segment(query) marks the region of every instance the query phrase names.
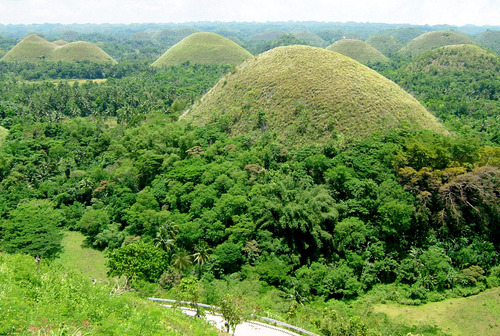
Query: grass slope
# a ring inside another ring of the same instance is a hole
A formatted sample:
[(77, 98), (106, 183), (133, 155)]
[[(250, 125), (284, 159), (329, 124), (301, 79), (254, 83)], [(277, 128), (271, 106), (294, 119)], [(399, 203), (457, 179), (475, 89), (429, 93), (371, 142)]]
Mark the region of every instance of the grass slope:
[(490, 49), (499, 54), (500, 54), (500, 31), (492, 30), (488, 30), (476, 37), (475, 41), (479, 44)]
[(36, 35), (29, 35), (14, 47), (2, 57), (1, 61), (18, 62), (24, 62), (37, 63), (41, 61), (65, 62), (88, 61), (95, 63), (117, 63), (111, 57), (98, 47), (91, 43), (82, 41), (70, 43), (66, 43), (63, 41), (57, 41), (53, 43), (49, 42), (42, 38)]
[(306, 142), (327, 142), (337, 131), (349, 136), (363, 136), (374, 132), (396, 127), (403, 122), (407, 122), (416, 127), (444, 132), (443, 128), (432, 115), (411, 96), (393, 82), (350, 58), (327, 50), (306, 46), (289, 46), (272, 49), (240, 65), (235, 72), (223, 78), (197, 103), (180, 117), (201, 125), (224, 119), (229, 124), (233, 136), (253, 132), (259, 134), (268, 129), (277, 133), (279, 139), (291, 146), (299, 146)]
[(419, 306), (405, 306), (398, 304), (379, 304), (374, 307), (375, 313), (385, 313), (393, 322), (402, 322), (406, 324), (424, 324), (435, 325), (447, 334), (457, 336), (479, 335), (486, 336), (493, 336), (500, 335), (500, 288), (495, 288), (474, 296), (466, 298), (450, 299), (440, 302), (430, 303)]
[(379, 51), (372, 46), (365, 42), (359, 40), (347, 39), (344, 39), (337, 41), (328, 47), (327, 46), (327, 50), (334, 51), (349, 57), (363, 64), (367, 64), (379, 62), (387, 62), (388, 58)]
[(201, 32), (190, 35), (169, 49), (158, 59), (151, 65), (157, 67), (165, 67), (177, 65), (188, 62), (195, 64), (219, 64), (223, 65), (228, 64), (233, 65), (237, 65), (252, 57), (250, 53), (234, 42), (226, 38), (214, 33)]
[(385, 36), (379, 35), (381, 36), (373, 36), (369, 38), (366, 42), (367, 43), (379, 51), (384, 55), (389, 57), (394, 54), (402, 48), (403, 44), (395, 38), (391, 36)]
[(56, 262), (66, 268), (78, 271), (85, 275), (90, 279), (95, 278), (99, 280), (103, 280), (107, 278), (106, 274), (107, 270), (105, 263), (106, 261), (103, 253), (97, 250), (82, 247), (85, 237), (80, 232), (72, 231), (66, 232), (62, 242), (63, 246), (63, 252)]
[(111, 294), (111, 288), (103, 284), (93, 284), (91, 280), (80, 274), (59, 266), (42, 261), (38, 273), (33, 258), (26, 255), (8, 255), (0, 252), (0, 335), (71, 335), (76, 336), (85, 335), (100, 336), (123, 335), (139, 335), (144, 336), (163, 335), (167, 336), (196, 335), (216, 336), (221, 334), (202, 319), (191, 318), (178, 311), (163, 308), (155, 303), (139, 298), (134, 292)]
[(426, 51), (438, 48), (444, 46), (448, 45), (469, 44), (475, 44), (470, 38), (465, 35), (456, 32), (450, 31), (434, 31), (422, 35), (418, 37), (411, 41), (400, 50), (401, 53), (408, 56), (415, 57), (421, 54)]

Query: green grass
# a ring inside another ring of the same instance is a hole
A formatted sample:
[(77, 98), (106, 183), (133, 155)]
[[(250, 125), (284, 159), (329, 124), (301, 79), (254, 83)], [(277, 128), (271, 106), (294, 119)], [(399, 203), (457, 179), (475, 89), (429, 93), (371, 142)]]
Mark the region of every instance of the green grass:
[(3, 142), (5, 138), (8, 134), (8, 130), (1, 126), (0, 127), (0, 146), (4, 145), (3, 144)]
[(252, 57), (250, 53), (234, 42), (217, 34), (213, 33), (200, 32), (190, 35), (169, 49), (158, 59), (151, 65), (157, 67), (165, 67), (177, 65), (187, 62), (194, 64), (206, 64), (237, 65)]
[(440, 302), (430, 303), (419, 306), (405, 306), (398, 304), (379, 304), (374, 307), (375, 313), (384, 313), (394, 322), (417, 325), (422, 324), (435, 325), (447, 334), (459, 336), (473, 335), (492, 336), (500, 335), (500, 288), (495, 288), (474, 296), (466, 298), (450, 299)]
[(254, 58), (237, 67), (236, 71), (223, 78), (197, 103), (188, 111), (183, 114), (180, 118), (202, 125), (223, 119), (230, 124), (230, 129), (233, 135), (239, 135), (253, 133), (259, 134), (267, 129), (275, 132), (280, 140), (292, 147), (314, 142), (326, 143), (337, 131), (349, 137), (365, 136), (377, 131), (382, 131), (399, 126), (404, 122), (419, 128), (430, 129), (445, 133), (442, 127), (432, 115), (410, 95), (394, 83), (376, 72), (345, 56), (323, 49), (305, 46), (287, 46), (273, 49)]
[(95, 284), (87, 277), (63, 267), (42, 261), (38, 272), (33, 258), (26, 255), (9, 255), (0, 252), (0, 335), (78, 335), (97, 336), (128, 335), (155, 336), (159, 335), (172, 336), (190, 335), (197, 336), (215, 336), (221, 334), (203, 320), (189, 317), (178, 311), (163, 308), (157, 304), (138, 297), (134, 292), (119, 293), (113, 292), (109, 286), (101, 283)]
[(465, 35), (456, 32), (450, 31), (434, 31), (422, 35), (418, 37), (411, 41), (400, 50), (401, 53), (408, 56), (415, 57), (421, 54), (426, 51), (438, 48), (444, 46), (448, 45), (469, 44), (475, 44), (470, 38)]
[(64, 62), (87, 61), (95, 63), (117, 63), (112, 58), (101, 49), (92, 43), (82, 41), (70, 43), (61, 43), (65, 41), (49, 42), (42, 38), (36, 35), (29, 35), (3, 56), (1, 60), (11, 62), (27, 62), (36, 63), (42, 61)]
[(500, 31), (496, 30), (488, 30), (476, 37), (475, 41), (479, 44), (492, 50), (498, 54), (500, 54)]
[(372, 36), (365, 42), (367, 43), (379, 51), (386, 56), (390, 57), (392, 55), (396, 53), (400, 50), (403, 44), (395, 38), (391, 36)]
[(72, 231), (66, 232), (62, 243), (64, 248), (61, 256), (55, 262), (66, 268), (81, 272), (83, 274), (90, 279), (95, 278), (98, 280), (104, 280), (108, 277), (106, 275), (107, 269), (105, 265), (105, 258), (103, 252), (88, 248), (83, 248), (82, 245), (85, 238), (80, 232)]
[(349, 57), (363, 64), (367, 64), (379, 62), (387, 62), (388, 58), (379, 51), (372, 46), (365, 42), (359, 40), (349, 39), (344, 39), (337, 41), (328, 47), (327, 46), (327, 50), (334, 51)]

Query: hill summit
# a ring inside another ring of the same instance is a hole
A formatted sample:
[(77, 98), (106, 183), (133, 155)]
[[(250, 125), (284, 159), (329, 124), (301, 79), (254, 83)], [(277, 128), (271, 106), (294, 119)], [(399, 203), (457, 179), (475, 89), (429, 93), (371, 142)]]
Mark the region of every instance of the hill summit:
[(229, 39), (214, 33), (200, 32), (192, 34), (170, 48), (159, 58), (151, 65), (157, 67), (164, 67), (178, 65), (187, 62), (195, 64), (224, 64), (237, 65), (252, 57), (248, 51)]
[(375, 132), (393, 128), (405, 123), (421, 128), (445, 132), (443, 128), (431, 114), (410, 95), (393, 82), (365, 66), (341, 54), (318, 48), (306, 46), (288, 46), (273, 49), (253, 58), (237, 67), (236, 71), (221, 79), (206, 95), (180, 118), (202, 125), (222, 120), (229, 125), (230, 132), (234, 135), (251, 134), (257, 135), (267, 130), (275, 132), (279, 140), (293, 147), (309, 142), (326, 143), (337, 131), (349, 137), (365, 136)]
[(372, 46), (365, 42), (360, 40), (350, 39), (342, 39), (337, 41), (330, 45), (327, 49), (328, 50), (334, 51), (349, 57), (363, 64), (367, 64), (379, 62), (387, 62), (388, 58), (379, 51)]
[(2, 57), (1, 61), (12, 61), (36, 63), (42, 61), (59, 61), (66, 62), (87, 61), (95, 63), (117, 63), (110, 56), (101, 49), (92, 43), (79, 41), (80, 42), (62, 43), (65, 41), (57, 41), (53, 43), (46, 40), (34, 34), (31, 34), (21, 41)]
[(400, 52), (406, 55), (413, 57), (417, 56), (426, 51), (438, 48), (444, 46), (448, 45), (469, 44), (475, 44), (468, 36), (452, 31), (434, 31), (432, 32), (426, 33), (418, 37), (411, 41), (400, 50)]

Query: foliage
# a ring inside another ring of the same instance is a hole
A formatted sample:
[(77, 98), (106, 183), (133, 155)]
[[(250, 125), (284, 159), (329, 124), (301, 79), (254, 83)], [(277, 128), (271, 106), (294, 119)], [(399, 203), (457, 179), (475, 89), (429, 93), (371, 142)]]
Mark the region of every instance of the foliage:
[(129, 281), (138, 280), (154, 281), (158, 279), (166, 268), (166, 257), (162, 250), (157, 249), (154, 245), (140, 241), (135, 241), (109, 252), (107, 265), (109, 269), (108, 276), (125, 276), (127, 285), (129, 284)]
[(0, 231), (1, 235), (0, 248), (4, 251), (11, 253), (25, 253), (36, 257), (53, 259), (59, 254), (62, 248), (61, 242), (62, 236), (59, 227), (62, 221), (62, 217), (59, 210), (53, 208), (53, 206), (48, 200), (32, 200), (32, 201), (21, 203), (14, 209), (10, 211), (7, 218), (0, 221)]

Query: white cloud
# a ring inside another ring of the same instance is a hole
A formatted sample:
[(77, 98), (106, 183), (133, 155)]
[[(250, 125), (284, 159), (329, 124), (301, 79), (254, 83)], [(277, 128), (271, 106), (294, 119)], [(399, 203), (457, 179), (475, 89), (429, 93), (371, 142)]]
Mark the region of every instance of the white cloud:
[(0, 0), (0, 23), (85, 23), (89, 22), (102, 23), (164, 22), (211, 21), (286, 21), (290, 20), (301, 21), (307, 20), (344, 22), (348, 21), (426, 24), (500, 24), (500, 4), (498, 0), (376, 0), (341, 0), (212, 0), (49, 0)]

